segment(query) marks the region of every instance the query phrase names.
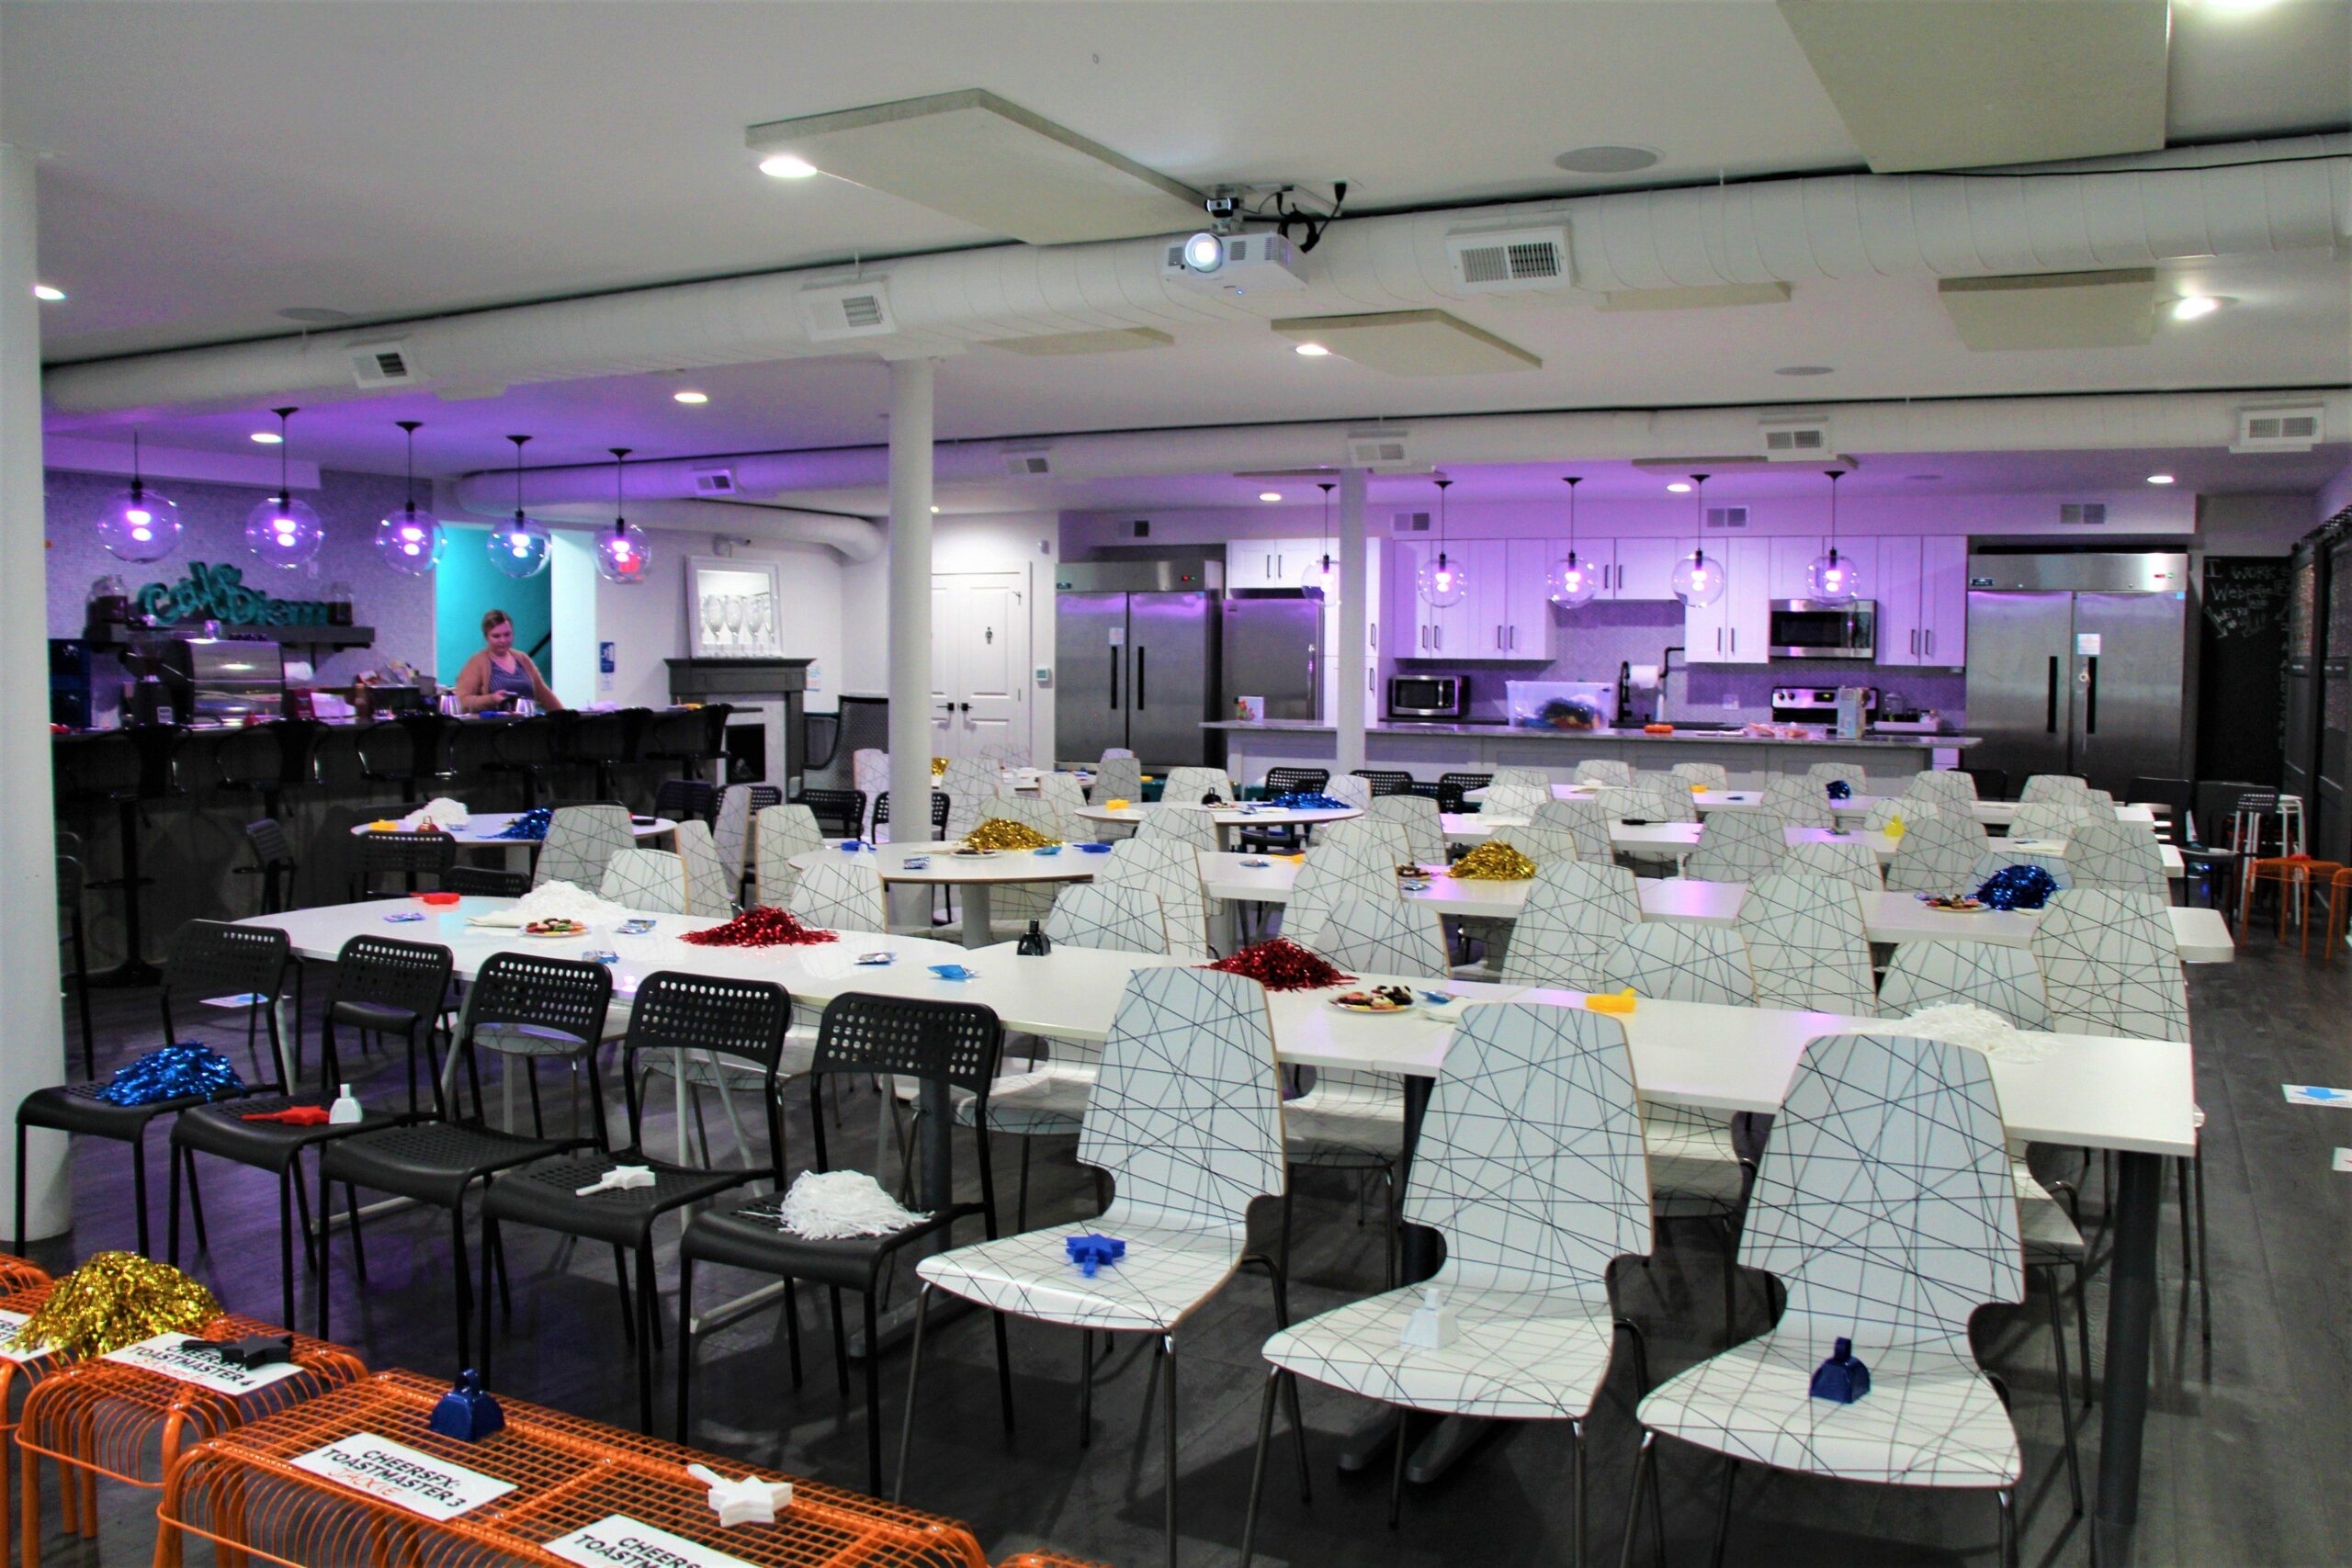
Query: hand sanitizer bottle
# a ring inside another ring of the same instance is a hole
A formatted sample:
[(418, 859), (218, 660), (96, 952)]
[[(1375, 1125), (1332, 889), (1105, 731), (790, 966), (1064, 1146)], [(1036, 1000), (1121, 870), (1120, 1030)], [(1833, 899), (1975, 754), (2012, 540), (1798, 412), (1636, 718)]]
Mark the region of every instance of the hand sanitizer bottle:
[(1444, 1287), (1432, 1284), (1424, 1287), (1422, 1304), (1414, 1310), (1400, 1331), (1400, 1343), (1408, 1348), (1436, 1349), (1444, 1348), (1454, 1339), (1458, 1325), (1458, 1310), (1446, 1303)]
[(341, 1086), (341, 1093), (330, 1107), (330, 1125), (356, 1124), (364, 1119), (364, 1111), (347, 1082)]

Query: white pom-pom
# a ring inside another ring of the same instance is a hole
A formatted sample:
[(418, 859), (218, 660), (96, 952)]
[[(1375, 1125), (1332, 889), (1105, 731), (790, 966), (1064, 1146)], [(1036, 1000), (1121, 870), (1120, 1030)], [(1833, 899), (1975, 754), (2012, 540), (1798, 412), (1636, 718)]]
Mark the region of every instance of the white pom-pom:
[(909, 1212), (895, 1201), (869, 1174), (852, 1170), (801, 1173), (785, 1194), (777, 1218), (783, 1229), (810, 1239), (834, 1239), (890, 1234), (928, 1219), (929, 1214)]

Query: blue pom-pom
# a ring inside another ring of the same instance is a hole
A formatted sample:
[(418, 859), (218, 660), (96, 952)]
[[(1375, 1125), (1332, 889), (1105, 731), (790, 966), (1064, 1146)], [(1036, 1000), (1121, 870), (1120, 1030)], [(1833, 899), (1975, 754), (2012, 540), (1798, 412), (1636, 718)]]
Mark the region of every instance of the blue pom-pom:
[(2045, 906), (2049, 897), (2060, 889), (2057, 880), (2047, 869), (2032, 863), (2007, 865), (1985, 880), (1973, 896), (1994, 910), (2039, 910)]
[(495, 836), (501, 840), (542, 840), (547, 837), (552, 808), (541, 807), (519, 814)]
[(480, 1373), (470, 1368), (461, 1373), (456, 1385), (436, 1403), (427, 1423), (434, 1433), (458, 1440), (471, 1442), (485, 1438), (503, 1428), (503, 1411), (493, 1397), (483, 1390)]
[(1826, 788), (1828, 798), (1835, 801), (1843, 801), (1850, 799), (1853, 795), (1852, 784), (1842, 779), (1835, 779), (1827, 782)]
[(1263, 803), (1275, 808), (1286, 810), (1313, 810), (1351, 809), (1348, 803), (1320, 793), (1311, 792), (1299, 792), (1282, 795)]
[(1125, 1256), (1125, 1243), (1122, 1240), (1093, 1234), (1066, 1237), (1066, 1252), (1069, 1260), (1078, 1266), (1085, 1278), (1094, 1278), (1102, 1264), (1116, 1262)]
[(1868, 1394), (1871, 1388), (1870, 1373), (1866, 1365), (1851, 1355), (1851, 1339), (1840, 1337), (1835, 1341), (1834, 1353), (1818, 1366), (1812, 1376), (1810, 1393), (1812, 1397), (1844, 1404), (1855, 1403)]
[(134, 1107), (189, 1097), (214, 1099), (243, 1092), (245, 1087), (229, 1060), (201, 1043), (173, 1043), (151, 1051), (117, 1071), (107, 1086), (97, 1092), (97, 1098), (115, 1106)]

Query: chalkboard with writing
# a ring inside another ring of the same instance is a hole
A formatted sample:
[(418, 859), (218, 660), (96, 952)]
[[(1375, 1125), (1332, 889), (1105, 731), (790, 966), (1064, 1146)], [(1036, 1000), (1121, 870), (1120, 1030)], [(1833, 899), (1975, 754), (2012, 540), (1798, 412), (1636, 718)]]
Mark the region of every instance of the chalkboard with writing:
[(2277, 781), (2283, 755), (2283, 686), (2290, 574), (2286, 558), (2206, 557), (2202, 575), (2198, 727), (2199, 774), (2268, 783)]
[(2283, 558), (2226, 558), (2208, 556), (2205, 564), (2201, 600), (2207, 638), (2216, 642), (2279, 637), (2285, 616), (2290, 585), (2289, 565)]

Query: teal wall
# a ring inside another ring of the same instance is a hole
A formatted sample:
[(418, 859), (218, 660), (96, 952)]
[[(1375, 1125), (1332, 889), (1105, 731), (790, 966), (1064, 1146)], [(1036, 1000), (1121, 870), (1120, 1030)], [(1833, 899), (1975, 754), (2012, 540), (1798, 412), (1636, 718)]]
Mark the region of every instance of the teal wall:
[(515, 625), (515, 647), (530, 653), (551, 686), (559, 677), (551, 648), (541, 648), (550, 633), (551, 574), (544, 570), (537, 577), (518, 581), (502, 574), (489, 562), (487, 527), (445, 524), (449, 543), (435, 572), (436, 679), (445, 685), (453, 684), (466, 660), (482, 646), (480, 617), (492, 606), (505, 610)]

